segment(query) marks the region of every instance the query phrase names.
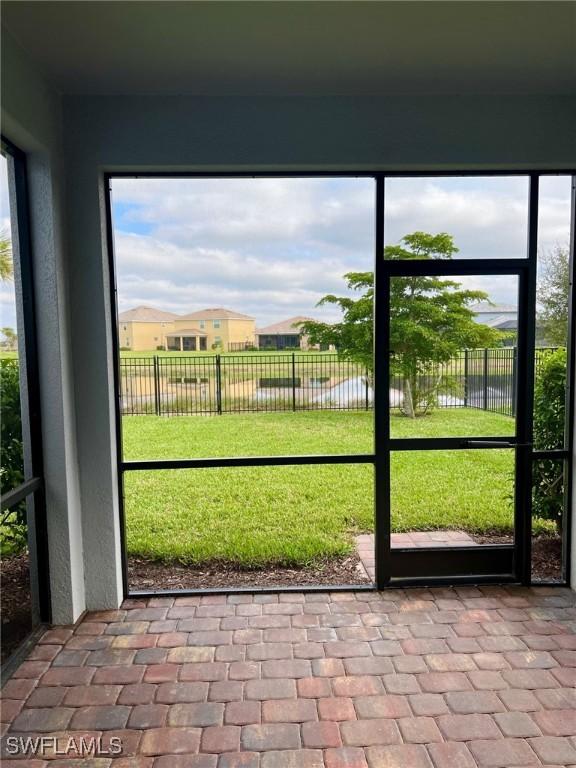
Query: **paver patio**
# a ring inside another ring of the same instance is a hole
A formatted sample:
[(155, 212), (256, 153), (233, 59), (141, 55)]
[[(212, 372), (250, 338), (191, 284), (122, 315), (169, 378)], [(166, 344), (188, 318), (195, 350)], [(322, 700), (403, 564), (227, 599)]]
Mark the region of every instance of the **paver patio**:
[[(473, 540), (471, 536), (464, 531), (454, 530), (439, 530), (437, 531), (416, 531), (404, 533), (391, 533), (391, 547), (410, 548), (451, 547), (478, 546), (477, 542)], [(364, 574), (374, 581), (375, 575), (375, 553), (374, 534), (362, 534), (355, 537), (356, 547)]]
[(80, 765), (121, 768), (232, 768), (236, 766), (267, 768), (512, 768), (516, 766), (576, 766), (576, 595), (568, 589), (500, 587), (373, 591), (296, 593), (165, 598), (126, 601), (120, 610), (88, 614), (77, 626), (49, 629), (2, 690), (3, 750), (9, 756), (15, 737), (56, 736), (60, 753), (70, 738), (97, 736), (104, 750), (120, 738), (123, 755), (80, 760), (56, 754), (51, 738), (44, 739), (45, 754), (25, 761), (5, 759), (4, 766)]

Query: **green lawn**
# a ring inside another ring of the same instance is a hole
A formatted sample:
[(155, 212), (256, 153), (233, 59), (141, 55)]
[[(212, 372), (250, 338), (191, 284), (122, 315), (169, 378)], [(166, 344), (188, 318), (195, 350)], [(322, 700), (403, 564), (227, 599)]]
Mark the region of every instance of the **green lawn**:
[[(353, 533), (373, 530), (373, 469), (371, 465), (318, 465), (314, 466), (263, 467), (133, 472), (125, 474), (125, 490), (128, 552), (165, 560), (177, 559), (195, 563), (217, 559), (248, 565), (307, 563), (319, 558), (351, 552)], [(372, 451), (372, 414), (364, 412), (303, 412), (295, 413), (229, 415), (210, 417), (171, 417), (137, 416), (124, 418), (124, 450), (126, 459), (270, 454), (359, 453)], [(392, 493), (393, 531), (455, 528), (479, 532), (509, 533), (512, 529), (511, 505), (513, 458), (510, 450), (395, 453), (392, 458)], [(510, 435), (513, 423), (508, 417), (473, 410), (447, 409), (415, 422), (399, 416), (393, 418), (393, 436)], [(536, 529), (547, 528), (547, 523), (536, 521)]]

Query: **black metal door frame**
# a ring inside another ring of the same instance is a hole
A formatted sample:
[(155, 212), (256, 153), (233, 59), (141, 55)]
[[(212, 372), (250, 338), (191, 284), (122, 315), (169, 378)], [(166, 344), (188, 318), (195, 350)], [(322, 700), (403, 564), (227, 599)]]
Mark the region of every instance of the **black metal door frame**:
[[(529, 176), (529, 196), (528, 237), (526, 258), (493, 260), (489, 259), (412, 260), (402, 261), (384, 259), (384, 239), (385, 175), (379, 178), (379, 254), (376, 269), (376, 303), (377, 307), (375, 357), (377, 364), (376, 377), (381, 385), (376, 387), (375, 400), (377, 404), (376, 439), (384, 454), (377, 462), (377, 516), (376, 579), (379, 586), (401, 583), (426, 583), (452, 581), (456, 578), (474, 581), (513, 581), (528, 583), (530, 576), (532, 432), (535, 337), (537, 242), (539, 175), (534, 173)], [(515, 434), (508, 437), (390, 438), (390, 286), (393, 278), (430, 275), (452, 277), (469, 275), (480, 276), (509, 276), (518, 278), (518, 372), (517, 376)], [(497, 449), (515, 448), (514, 544), (461, 547), (391, 548), (391, 453), (395, 451)]]
[[(564, 459), (567, 470), (568, 494), (572, 482), (569, 465), (570, 445), (556, 451), (532, 451), (532, 411), (533, 401), (538, 193), (540, 176), (573, 175), (573, 170), (522, 171), (497, 170), (384, 172), (269, 171), (265, 172), (113, 171), (105, 172), (107, 244), (109, 263), (112, 327), (118, 480), (124, 592), (126, 596), (152, 596), (160, 594), (188, 594), (295, 591), (326, 591), (326, 585), (287, 587), (238, 587), (203, 589), (131, 591), (128, 584), (123, 479), (124, 473), (134, 471), (220, 467), (309, 465), (318, 464), (370, 464), (374, 465), (375, 507), (374, 511), (376, 574), (375, 584), (330, 586), (330, 590), (382, 589), (391, 586), (446, 583), (530, 582), (531, 506), (532, 461), (543, 458)], [(119, 331), (117, 313), (117, 295), (110, 181), (115, 178), (260, 178), (284, 178), (361, 177), (375, 179), (374, 348), (374, 451), (366, 454), (294, 456), (269, 456), (127, 461), (123, 457), (121, 432)], [(516, 432), (512, 440), (500, 437), (482, 438), (482, 442), (512, 443), (516, 451), (515, 544), (468, 548), (390, 549), (390, 452), (401, 450), (461, 449), (472, 438), (390, 439), (388, 384), (389, 380), (390, 278), (406, 274), (439, 275), (511, 275), (519, 278), (519, 321)], [(455, 259), (443, 261), (401, 262), (384, 260), (384, 198), (386, 178), (413, 177), (414, 178), (521, 176), (530, 178), (527, 258), (502, 259)], [(567, 426), (567, 440), (572, 440), (574, 412), (570, 403)], [(569, 369), (569, 389), (574, 387), (574, 373), (572, 365)], [(569, 561), (569, 541), (567, 537), (563, 555)], [(573, 332), (568, 343), (574, 357), (574, 336)], [(574, 250), (574, 224), (572, 230), (572, 254)]]

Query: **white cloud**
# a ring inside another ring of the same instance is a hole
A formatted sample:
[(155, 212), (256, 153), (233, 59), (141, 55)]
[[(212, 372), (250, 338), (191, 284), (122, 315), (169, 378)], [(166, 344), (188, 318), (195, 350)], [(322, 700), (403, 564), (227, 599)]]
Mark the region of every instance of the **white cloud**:
[[(373, 180), (242, 179), (224, 181), (210, 180), (146, 181), (122, 180), (114, 183), (114, 200), (119, 207), (116, 245), (121, 309), (132, 306), (145, 295), (148, 301), (169, 310), (187, 312), (207, 306), (224, 305), (253, 315), (260, 326), (297, 314), (312, 314), (334, 320), (339, 314), (330, 308), (316, 309), (315, 305), (326, 292), (343, 292), (342, 275), (348, 271), (371, 270), (374, 255), (373, 234), (373, 207), (374, 185)], [(138, 235), (125, 230), (138, 229)]]
[[(113, 183), (120, 310), (145, 303), (182, 313), (208, 306), (225, 305), (255, 316), (260, 326), (297, 314), (321, 316), (331, 320), (338, 316), (333, 308), (315, 309), (316, 302), (326, 293), (344, 293), (343, 273), (373, 269), (375, 183), (370, 179), (270, 178), (222, 179), (139, 179), (116, 179)], [(432, 232), (446, 231), (454, 235), (461, 257), (494, 257), (523, 256), (526, 250), (528, 181), (523, 177), (463, 178), (391, 179), (386, 182), (386, 243), (397, 242), (404, 234), (419, 229)], [(539, 248), (548, 249), (568, 241), (570, 210), (570, 177), (542, 177), (540, 195)], [(510, 279), (483, 278), (481, 287), (497, 302), (515, 303), (516, 283)], [(15, 325), (13, 294), (3, 289), (0, 298), (5, 324)], [(4, 158), (0, 183), (0, 217), (6, 226), (9, 221)]]
[[(254, 315), (260, 326), (293, 314), (322, 315), (331, 320), (338, 316), (333, 308), (315, 309), (315, 304), (325, 293), (344, 293), (343, 273), (372, 269), (374, 252), (374, 182), (370, 179), (123, 179), (113, 181), (117, 226), (117, 253), (121, 310), (143, 302), (181, 313), (219, 303)], [(404, 234), (417, 230), (433, 232), (446, 231), (453, 235), (461, 257), (497, 258), (526, 256), (528, 184), (527, 177), (459, 178), (388, 179), (386, 187), (386, 242), (397, 242)], [(570, 209), (570, 178), (548, 176), (541, 181), (539, 248), (548, 248), (567, 241)], [(466, 287), (484, 289), (496, 303), (517, 303), (517, 282), (514, 278), (462, 278)]]
[(387, 244), (395, 242), (406, 233), (418, 230), (428, 232), (446, 232), (452, 235), (459, 250), (458, 257), (491, 258), (524, 257), (526, 252), (528, 187), (526, 179), (512, 179), (495, 177), (481, 180), (464, 178), (436, 179), (389, 179), (386, 186), (386, 202), (385, 235)]
[[(185, 245), (209, 244), (213, 246), (226, 244), (237, 248), (239, 243), (250, 243), (254, 249), (276, 243), (288, 245), (295, 239), (312, 243), (329, 243), (338, 248), (344, 248), (351, 238), (345, 236), (346, 229), (352, 228), (356, 238), (367, 244), (371, 243), (372, 231), (357, 228), (358, 223), (371, 216), (374, 197), (374, 181), (369, 179), (259, 179), (181, 179), (177, 180), (151, 179), (142, 180), (124, 179), (114, 181), (114, 199), (118, 202), (136, 206), (127, 217), (127, 221), (150, 224), (158, 237)], [(334, 226), (340, 230), (342, 238), (335, 240), (330, 236)]]
[[(185, 313), (211, 305), (229, 306), (254, 315), (261, 325), (280, 319), (278, 314), (310, 314), (311, 310), (327, 291), (342, 291), (342, 274), (352, 267), (344, 261), (326, 258), (310, 263), (292, 262), (288, 259), (267, 259), (238, 251), (218, 249), (188, 248), (160, 242), (148, 236), (119, 234), (116, 244), (121, 311), (137, 304), (152, 304), (170, 311)], [(351, 266), (370, 269), (369, 254), (365, 264)], [(332, 311), (321, 313), (334, 319), (337, 315)]]
[[(454, 236), (455, 243), (460, 250), (458, 257), (493, 258), (522, 258), (526, 256), (528, 228), (528, 179), (524, 177), (506, 177), (476, 178), (461, 177), (457, 178), (431, 179), (425, 178), (389, 179), (386, 184), (386, 202), (385, 235), (387, 244), (396, 242), (406, 233), (418, 230), (430, 232), (447, 232)], [(570, 177), (542, 177), (540, 188), (539, 213), (539, 248), (546, 249), (557, 243), (566, 244), (569, 236), (570, 210)]]

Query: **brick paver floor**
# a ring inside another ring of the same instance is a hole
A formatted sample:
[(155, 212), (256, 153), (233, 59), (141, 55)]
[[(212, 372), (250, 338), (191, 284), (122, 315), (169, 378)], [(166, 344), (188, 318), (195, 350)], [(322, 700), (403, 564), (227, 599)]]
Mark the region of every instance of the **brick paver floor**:
[[(28, 746), (43, 745), (44, 755), (23, 763), (6, 759), (4, 766), (86, 765), (101, 768), (235, 768), (511, 768), (522, 766), (576, 766), (576, 595), (563, 588), (465, 587), (374, 592), (211, 596), (127, 600), (120, 610), (88, 614), (78, 626), (48, 630), (2, 691), (3, 750), (8, 755), (29, 736)], [(57, 753), (81, 746), (82, 735), (85, 745), (100, 746), (100, 757), (76, 761), (73, 751), (66, 759)], [(115, 750), (121, 741), (122, 756), (101, 753)]]

